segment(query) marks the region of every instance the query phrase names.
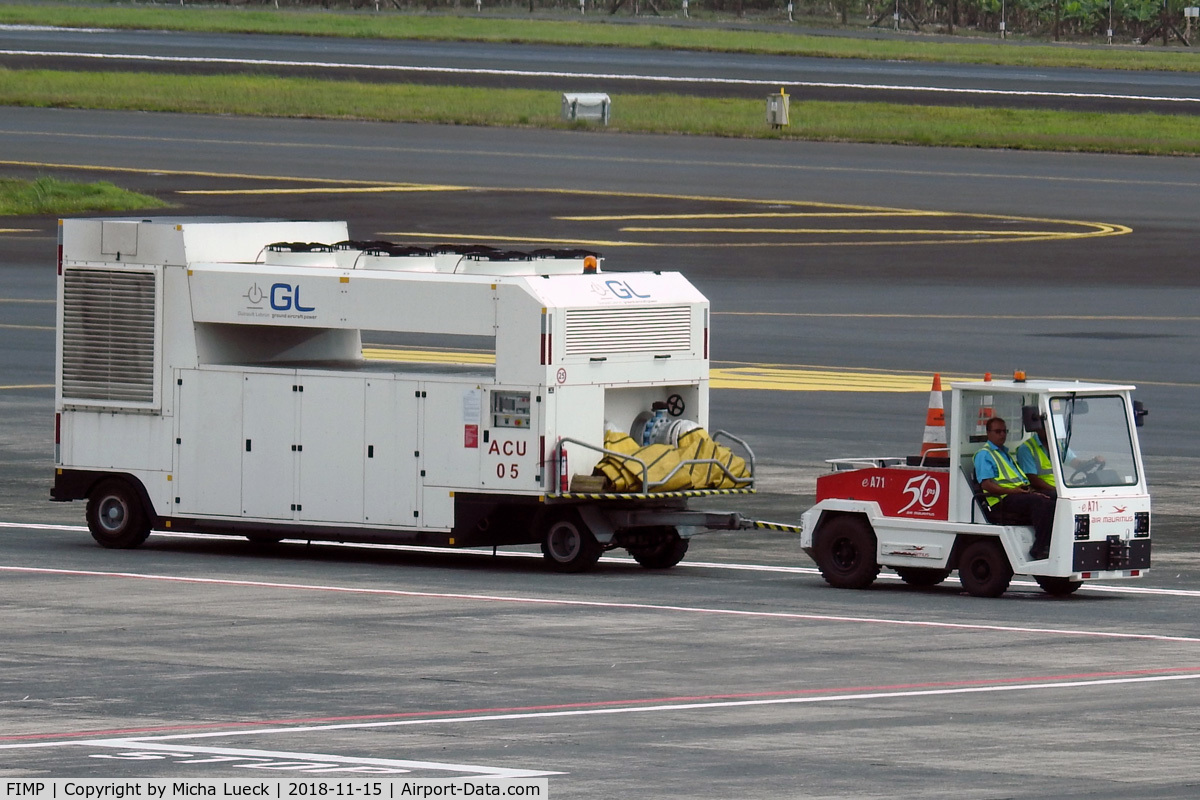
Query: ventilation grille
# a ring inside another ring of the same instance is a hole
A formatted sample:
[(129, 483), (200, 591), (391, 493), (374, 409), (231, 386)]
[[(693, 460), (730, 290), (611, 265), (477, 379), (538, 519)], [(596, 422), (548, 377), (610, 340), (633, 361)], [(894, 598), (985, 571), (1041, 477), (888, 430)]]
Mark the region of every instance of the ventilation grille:
[(154, 377), (156, 273), (84, 269), (67, 269), (64, 274), (62, 391), (64, 399), (94, 400), (138, 404), (152, 403), (154, 399)]
[(669, 306), (667, 307), (596, 309), (567, 309), (565, 325), (565, 356), (605, 355), (620, 353), (665, 353), (691, 350), (691, 306)]

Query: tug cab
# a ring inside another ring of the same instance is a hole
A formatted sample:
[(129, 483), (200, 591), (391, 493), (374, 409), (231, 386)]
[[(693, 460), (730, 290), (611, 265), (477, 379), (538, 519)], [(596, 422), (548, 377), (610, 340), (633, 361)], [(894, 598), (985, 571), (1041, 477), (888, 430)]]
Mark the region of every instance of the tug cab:
[[(828, 584), (843, 588), (869, 587), (883, 566), (895, 570), (905, 582), (918, 586), (938, 585), (957, 569), (964, 590), (975, 596), (998, 596), (1006, 591), (1014, 574), (1029, 574), (1050, 595), (1070, 595), (1088, 580), (1137, 578), (1151, 567), (1150, 497), (1136, 431), (1146, 412), (1131, 396), (1133, 386), (1059, 381), (1027, 381), (1018, 373), (1013, 380), (953, 383), (947, 443), (916, 457), (831, 458), (832, 471), (818, 479), (816, 504), (803, 515), (802, 546), (816, 562)], [(974, 454), (986, 444), (986, 421), (996, 416), (1006, 419), (1010, 433), (1006, 446), (1011, 454), (1043, 424), (1057, 495), (1049, 558), (1032, 560), (1033, 527), (1009, 522), (991, 509), (974, 476)]]

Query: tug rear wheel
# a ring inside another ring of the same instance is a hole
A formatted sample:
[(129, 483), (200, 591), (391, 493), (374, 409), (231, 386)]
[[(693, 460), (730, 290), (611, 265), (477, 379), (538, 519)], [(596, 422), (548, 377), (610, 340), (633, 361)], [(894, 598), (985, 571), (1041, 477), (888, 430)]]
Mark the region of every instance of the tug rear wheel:
[(870, 525), (859, 516), (838, 516), (821, 525), (816, 533), (815, 560), (825, 581), (832, 586), (839, 588), (862, 589), (872, 585), (879, 572), (879, 566), (876, 560), (876, 538)]
[(959, 575), (963, 588), (971, 595), (981, 597), (998, 597), (1006, 591), (1013, 576), (1013, 571), (1002, 546), (998, 540), (988, 539), (974, 542), (963, 550), (959, 563)]

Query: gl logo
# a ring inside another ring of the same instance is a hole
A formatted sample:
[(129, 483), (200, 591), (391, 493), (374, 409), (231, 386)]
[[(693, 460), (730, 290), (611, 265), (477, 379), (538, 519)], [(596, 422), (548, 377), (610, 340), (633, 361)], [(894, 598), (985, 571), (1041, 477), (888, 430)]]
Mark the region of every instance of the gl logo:
[(633, 297), (644, 298), (649, 298), (650, 295), (638, 294), (627, 281), (609, 280), (605, 282), (606, 287), (617, 297), (623, 299), (629, 299)]
[(271, 286), (269, 296), (272, 309), (282, 311), (295, 310), (301, 312), (309, 312), (314, 311), (315, 307), (305, 307), (301, 305), (299, 285), (294, 286), (284, 283), (276, 283)]
[(614, 279), (606, 280), (603, 284), (594, 281), (591, 286), (591, 292), (601, 297), (605, 297), (610, 294), (615, 297), (621, 299), (630, 299), (635, 297), (639, 298), (648, 299), (652, 295), (641, 294), (636, 291), (628, 282)]

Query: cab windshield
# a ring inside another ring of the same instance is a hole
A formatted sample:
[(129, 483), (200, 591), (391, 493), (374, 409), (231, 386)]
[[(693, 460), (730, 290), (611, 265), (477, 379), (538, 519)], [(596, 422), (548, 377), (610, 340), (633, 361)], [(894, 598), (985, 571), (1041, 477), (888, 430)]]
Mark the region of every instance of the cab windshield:
[(1057, 396), (1050, 399), (1051, 421), (1063, 470), (1063, 484), (1068, 487), (1133, 485), (1138, 482), (1137, 467), (1132, 436), (1124, 398), (1120, 396)]

